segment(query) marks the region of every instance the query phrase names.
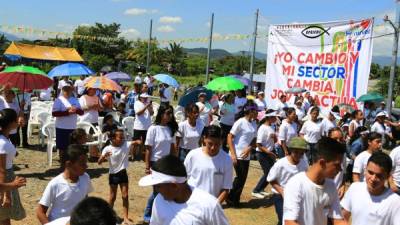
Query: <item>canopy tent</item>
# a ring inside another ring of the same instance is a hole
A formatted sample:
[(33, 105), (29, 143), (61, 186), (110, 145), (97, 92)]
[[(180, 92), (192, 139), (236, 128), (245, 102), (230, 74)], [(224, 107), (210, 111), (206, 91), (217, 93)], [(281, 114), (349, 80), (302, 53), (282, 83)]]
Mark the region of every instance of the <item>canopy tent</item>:
[(24, 58), (42, 60), (57, 61), (78, 62), (82, 62), (84, 61), (77, 51), (73, 48), (64, 48), (58, 47), (44, 46), (25, 44), (20, 43), (12, 42), (5, 52), (4, 51), (4, 56), (10, 60), (15, 61)]

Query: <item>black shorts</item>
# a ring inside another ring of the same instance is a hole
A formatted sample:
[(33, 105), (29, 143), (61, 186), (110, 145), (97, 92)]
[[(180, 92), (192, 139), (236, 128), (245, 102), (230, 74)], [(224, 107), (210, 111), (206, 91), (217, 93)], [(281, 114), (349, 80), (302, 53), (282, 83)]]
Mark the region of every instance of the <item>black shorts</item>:
[(116, 185), (126, 183), (128, 183), (128, 177), (126, 169), (124, 169), (115, 174), (109, 174), (109, 185)]
[(136, 140), (143, 140), (141, 141), (145, 142), (147, 133), (147, 130), (134, 130), (133, 138), (134, 142)]

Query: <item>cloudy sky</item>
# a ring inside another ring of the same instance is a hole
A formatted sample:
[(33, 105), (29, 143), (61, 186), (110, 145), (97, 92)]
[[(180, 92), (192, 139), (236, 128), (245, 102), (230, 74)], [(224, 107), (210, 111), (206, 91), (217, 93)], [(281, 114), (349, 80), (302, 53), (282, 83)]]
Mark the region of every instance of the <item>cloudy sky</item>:
[[(150, 18), (154, 20), (153, 33), (158, 39), (198, 38), (207, 37), (209, 32), (209, 21), (211, 13), (215, 12), (215, 20), (214, 29), (215, 35), (244, 34), (249, 34), (253, 32), (255, 9), (260, 8), (259, 29), (259, 34), (267, 34), (268, 24), (275, 24), (299, 22), (316, 22), (368, 18), (375, 17), (374, 35), (378, 35), (393, 32), (391, 26), (383, 24), (383, 16), (387, 14), (394, 21), (395, 9), (396, 5), (395, 0), (13, 0), (3, 2), (0, 12), (0, 25), (22, 26), (53, 31), (71, 32), (77, 25), (92, 24), (96, 22), (107, 23), (118, 22), (122, 27), (122, 34), (128, 38), (147, 38)], [(223, 48), (232, 52), (244, 50), (250, 50), (251, 39), (220, 41), (215, 41), (212, 48)], [(374, 56), (391, 56), (392, 38), (387, 36), (374, 39)], [(265, 53), (267, 47), (265, 38), (259, 38), (257, 42), (257, 51)], [(207, 47), (207, 43), (184, 43), (184, 47)]]

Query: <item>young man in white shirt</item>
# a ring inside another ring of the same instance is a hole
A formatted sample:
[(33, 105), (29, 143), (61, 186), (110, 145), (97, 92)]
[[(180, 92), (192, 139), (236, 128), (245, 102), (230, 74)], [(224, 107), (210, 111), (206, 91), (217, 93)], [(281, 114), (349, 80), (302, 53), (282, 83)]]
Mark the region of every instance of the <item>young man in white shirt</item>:
[(192, 188), (186, 183), (187, 179), (187, 175), (185, 167), (178, 157), (172, 155), (168, 155), (160, 159), (154, 163), (151, 174), (140, 179), (139, 184), (141, 186), (153, 186), (160, 194), (155, 198), (150, 223), (152, 225), (163, 225), (167, 224), (192, 225), (208, 224), (219, 225), (227, 225), (228, 223), (222, 208), (215, 197), (204, 191), (197, 188)]
[(284, 190), (286, 185), (290, 178), (299, 173), (307, 170), (308, 164), (304, 157), (304, 153), (309, 149), (306, 142), (303, 138), (297, 137), (293, 137), (288, 146), (290, 154), (280, 159), (273, 165), (267, 177), (267, 181), (270, 182), (273, 188), (272, 189), (275, 209), (278, 219), (278, 225), (282, 225), (283, 208)]
[[(70, 145), (65, 153), (65, 168), (63, 172), (49, 182), (39, 202), (36, 212), (37, 217), (42, 225), (62, 217), (70, 216), (71, 213), (74, 207), (90, 193), (93, 189), (89, 175), (85, 172), (87, 168), (87, 154), (81, 145)], [(48, 209), (51, 211), (47, 214)]]
[(229, 155), (223, 151), (221, 151), (221, 128), (212, 124), (203, 134), (204, 142), (203, 140), (204, 146), (190, 151), (184, 162), (188, 176), (188, 184), (193, 187), (201, 189), (207, 192), (217, 198), (221, 205), (228, 195), (229, 190), (232, 188), (232, 176), (233, 174), (232, 161)]
[(82, 96), (85, 90), (84, 84), (85, 82), (84, 83), (85, 76), (80, 76), (80, 79), (77, 79), (74, 84), (75, 90), (76, 93), (78, 97)]
[(284, 213), (283, 218), (286, 225), (323, 225), (328, 223), (328, 217), (332, 219), (334, 225), (345, 224), (341, 213), (338, 194), (336, 190), (336, 186), (332, 180), (341, 169), (341, 165), (344, 154), (346, 150), (345, 146), (330, 138), (323, 137), (317, 142), (315, 157), (313, 163), (306, 172), (300, 173), (292, 177), (286, 185), (285, 190), (284, 205), (283, 209)]
[(388, 188), (385, 185), (391, 173), (392, 167), (392, 160), (387, 154), (380, 152), (376, 152), (369, 158), (365, 174), (365, 182), (356, 182), (352, 184), (341, 202), (343, 215), (346, 221), (349, 222), (351, 216), (351, 224), (356, 225), (400, 225), (400, 197), (394, 193)]

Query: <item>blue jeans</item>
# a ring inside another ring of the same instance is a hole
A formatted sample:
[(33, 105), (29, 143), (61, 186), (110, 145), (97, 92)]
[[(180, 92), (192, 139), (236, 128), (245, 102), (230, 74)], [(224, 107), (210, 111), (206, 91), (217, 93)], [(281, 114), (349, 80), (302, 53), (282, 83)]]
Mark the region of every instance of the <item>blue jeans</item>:
[(273, 198), (274, 202), (275, 210), (276, 213), (278, 218), (278, 222), (277, 225), (282, 225), (283, 209), (283, 199), (281, 195), (279, 194), (274, 194)]
[(179, 147), (179, 160), (180, 158), (181, 162), (184, 162), (187, 155), (190, 151), (190, 149), (186, 149)]
[[(144, 221), (148, 221), (149, 223), (152, 213), (152, 208), (155, 197), (159, 194), (155, 190), (153, 186), (153, 191), (149, 197), (144, 211)], [(154, 161), (150, 162), (150, 168), (155, 163), (153, 162)]]
[(267, 179), (268, 174), (270, 170), (275, 162), (275, 160), (265, 152), (256, 152), (256, 155), (259, 162), (262, 168), (263, 172), (263, 174), (259, 180), (256, 186), (253, 190), (254, 193), (258, 193), (264, 190), (268, 184)]

